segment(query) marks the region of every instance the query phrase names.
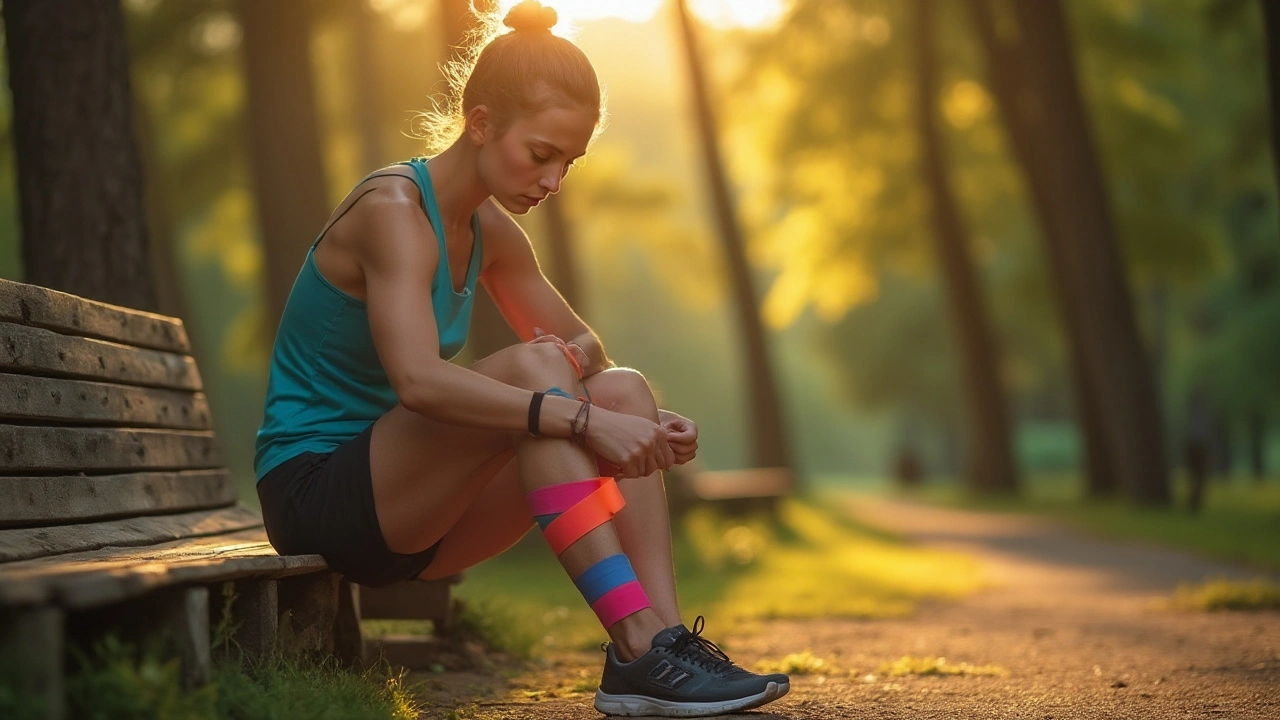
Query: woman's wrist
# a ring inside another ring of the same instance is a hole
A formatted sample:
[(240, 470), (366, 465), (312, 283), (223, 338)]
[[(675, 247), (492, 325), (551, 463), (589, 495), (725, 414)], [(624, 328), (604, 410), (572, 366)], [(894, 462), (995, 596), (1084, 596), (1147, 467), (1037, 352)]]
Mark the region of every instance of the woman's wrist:
[(541, 403), (538, 431), (540, 436), (567, 439), (572, 437), (573, 424), (574, 418), (578, 415), (582, 402), (578, 400), (556, 395), (546, 394)]

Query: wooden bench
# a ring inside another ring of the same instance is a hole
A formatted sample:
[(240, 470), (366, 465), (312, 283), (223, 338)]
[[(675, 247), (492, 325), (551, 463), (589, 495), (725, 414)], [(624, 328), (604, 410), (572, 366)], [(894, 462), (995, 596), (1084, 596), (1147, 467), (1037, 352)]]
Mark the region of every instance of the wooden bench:
[(713, 471), (702, 469), (696, 466), (683, 467), (674, 472), (674, 486), (671, 490), (673, 502), (686, 508), (697, 503), (713, 503), (728, 513), (740, 515), (755, 512), (775, 512), (779, 500), (793, 493), (795, 488), (794, 474), (788, 468), (755, 468)]
[[(210, 623), (220, 621), (223, 588), (232, 581), (234, 642), (250, 660), (278, 650), (330, 652), (351, 663), (362, 658), (360, 590), (340, 580), (318, 555), (279, 556), (269, 544), (258, 513), (237, 501), (237, 489), (223, 464), (197, 367), (181, 320), (104, 304), (35, 286), (0, 279), (0, 656), (18, 668), (23, 694), (43, 699), (52, 718), (64, 714), (62, 687), (67, 643), (104, 627), (162, 633), (170, 651), (180, 657), (185, 682), (191, 687), (207, 680), (210, 669)], [(404, 583), (410, 597), (423, 598), (421, 586), (433, 586), (435, 602), (421, 602), (418, 616), (448, 624), (448, 584)], [(376, 616), (380, 599), (396, 589), (382, 590), (368, 603)]]

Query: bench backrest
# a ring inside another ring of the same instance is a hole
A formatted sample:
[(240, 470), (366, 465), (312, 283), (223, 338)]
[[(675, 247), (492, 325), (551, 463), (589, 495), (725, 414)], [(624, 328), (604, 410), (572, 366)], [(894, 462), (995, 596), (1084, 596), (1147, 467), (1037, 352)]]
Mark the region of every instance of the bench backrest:
[[(181, 320), (95, 302), (32, 285), (0, 280), (0, 530), (0, 562), (29, 559), (113, 544), (140, 544), (178, 536), (204, 532), (218, 531), (218, 515), (192, 513), (235, 505), (237, 491), (223, 466), (200, 376)], [(173, 518), (148, 520), (144, 532), (123, 519), (172, 514)], [(67, 526), (88, 523), (80, 533)]]

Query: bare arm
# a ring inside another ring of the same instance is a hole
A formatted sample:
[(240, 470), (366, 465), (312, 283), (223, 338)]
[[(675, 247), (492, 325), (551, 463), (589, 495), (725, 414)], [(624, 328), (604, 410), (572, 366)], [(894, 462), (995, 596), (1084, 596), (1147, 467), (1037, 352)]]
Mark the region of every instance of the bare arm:
[[(526, 429), (532, 391), (517, 388), (439, 358), (439, 344), (431, 297), (431, 284), (440, 256), (434, 232), (414, 198), (407, 198), (392, 188), (379, 188), (368, 195), (356, 209), (365, 232), (361, 263), (365, 278), (368, 316), (372, 337), (384, 370), (401, 403), (411, 411), (450, 424), (517, 432)], [(568, 437), (579, 402), (565, 398), (546, 397), (540, 413), (540, 432), (555, 437)]]
[(521, 340), (528, 342), (538, 336), (534, 328), (579, 346), (588, 358), (583, 367), (583, 378), (614, 366), (598, 337), (575, 312), (540, 270), (530, 242), (521, 228), (509, 216), (494, 210), (485, 243), (493, 243), (495, 259), (480, 278), (503, 316)]

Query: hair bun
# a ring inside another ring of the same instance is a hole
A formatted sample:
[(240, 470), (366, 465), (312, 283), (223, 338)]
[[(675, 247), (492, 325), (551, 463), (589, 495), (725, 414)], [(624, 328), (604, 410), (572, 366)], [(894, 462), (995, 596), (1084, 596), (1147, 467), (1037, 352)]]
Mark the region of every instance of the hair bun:
[(544, 6), (536, 0), (524, 0), (509, 10), (504, 19), (504, 24), (518, 32), (549, 32), (558, 20), (558, 15), (553, 8)]

